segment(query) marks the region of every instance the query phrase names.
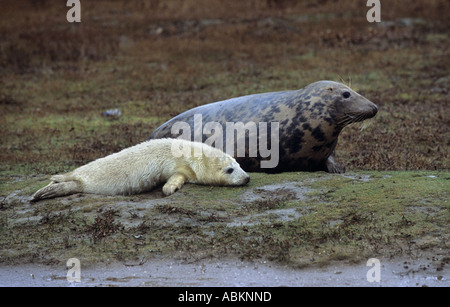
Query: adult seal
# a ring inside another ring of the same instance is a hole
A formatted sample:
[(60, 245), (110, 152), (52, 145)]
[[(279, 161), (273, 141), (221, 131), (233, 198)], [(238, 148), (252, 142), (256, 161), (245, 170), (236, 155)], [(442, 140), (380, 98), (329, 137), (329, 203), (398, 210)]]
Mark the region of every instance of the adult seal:
[[(343, 84), (331, 81), (318, 81), (298, 90), (256, 94), (234, 98), (200, 106), (189, 110), (171, 119), (159, 127), (151, 134), (149, 139), (168, 138), (178, 138), (183, 131), (183, 138), (210, 143), (212, 130), (209, 123), (218, 123), (213, 130), (223, 129), (223, 141), (215, 139), (215, 144), (224, 145), (229, 138), (234, 139), (234, 149), (227, 146), (227, 152), (232, 155), (245, 171), (273, 172), (294, 171), (326, 171), (332, 173), (345, 173), (345, 168), (342, 164), (335, 161), (334, 154), (339, 135), (343, 128), (350, 124), (374, 117), (379, 109), (375, 104)], [(275, 164), (268, 167), (263, 166), (263, 162), (268, 160), (267, 154), (263, 154), (261, 144), (265, 143), (271, 151), (272, 156), (278, 154)], [(228, 130), (226, 125), (240, 123), (245, 129)], [(255, 138), (255, 132), (258, 136), (256, 147), (260, 149), (255, 155), (251, 141)], [(191, 128), (187, 136), (185, 130), (180, 131), (180, 123)], [(245, 147), (243, 151), (238, 150), (243, 143)], [(260, 137), (263, 132), (267, 132), (267, 136)], [(267, 123), (265, 131), (262, 130), (264, 123)]]

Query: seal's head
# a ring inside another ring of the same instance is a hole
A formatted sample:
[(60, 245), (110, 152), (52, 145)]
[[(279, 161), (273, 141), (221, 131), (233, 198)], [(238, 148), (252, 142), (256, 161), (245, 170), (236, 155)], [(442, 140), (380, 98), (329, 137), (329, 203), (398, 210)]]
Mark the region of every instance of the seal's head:
[(225, 162), (224, 167), (221, 167), (220, 171), (222, 176), (222, 178), (226, 184), (226, 185), (235, 186), (239, 186), (247, 184), (250, 180), (250, 178), (248, 174), (244, 171), (236, 161), (235, 159), (230, 157), (226, 159), (229, 160)]
[(329, 107), (336, 126), (342, 129), (344, 127), (350, 124), (362, 121), (373, 117), (377, 114), (378, 108), (376, 105), (347, 86), (341, 83), (330, 81), (320, 81), (307, 86), (319, 92), (318, 94), (322, 97), (322, 101), (326, 101), (330, 103)]
[(208, 165), (209, 170), (205, 170), (203, 177), (206, 182), (204, 183), (220, 186), (240, 186), (245, 185), (249, 182), (250, 178), (248, 174), (242, 169), (235, 159), (228, 155), (225, 155), (220, 157), (209, 158)]
[[(191, 174), (192, 181), (196, 183), (219, 186), (239, 186), (246, 185), (250, 180), (249, 176), (241, 167), (235, 159), (221, 150), (217, 149), (205, 144), (196, 142), (188, 142), (189, 146), (191, 146), (191, 154), (186, 157), (185, 161), (189, 162), (187, 168), (191, 169), (196, 174)], [(197, 153), (195, 149), (199, 149)]]

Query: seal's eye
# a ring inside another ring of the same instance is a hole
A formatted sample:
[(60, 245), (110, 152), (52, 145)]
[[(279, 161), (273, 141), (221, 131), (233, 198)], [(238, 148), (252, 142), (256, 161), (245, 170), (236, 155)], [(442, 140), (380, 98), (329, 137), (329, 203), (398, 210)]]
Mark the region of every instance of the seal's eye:
[(342, 94), (343, 97), (347, 99), (348, 98), (351, 96), (350, 92), (346, 91)]
[(227, 174), (232, 174), (234, 170), (233, 168), (228, 168), (226, 171)]

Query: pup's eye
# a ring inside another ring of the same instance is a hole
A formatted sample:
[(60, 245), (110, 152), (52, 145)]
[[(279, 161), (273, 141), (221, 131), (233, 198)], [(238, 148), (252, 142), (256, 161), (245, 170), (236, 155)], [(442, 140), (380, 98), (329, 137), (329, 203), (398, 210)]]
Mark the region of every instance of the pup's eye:
[(233, 168), (228, 168), (226, 171), (227, 174), (232, 174), (234, 170)]
[(350, 92), (346, 91), (342, 94), (343, 97), (347, 99), (348, 98), (351, 96)]

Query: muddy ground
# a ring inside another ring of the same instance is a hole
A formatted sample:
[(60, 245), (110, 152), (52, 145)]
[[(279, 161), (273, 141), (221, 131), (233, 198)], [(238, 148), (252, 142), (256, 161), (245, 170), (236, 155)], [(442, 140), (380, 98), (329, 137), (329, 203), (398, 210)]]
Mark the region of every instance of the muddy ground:
[[(32, 178), (15, 178), (17, 190), (1, 199), (2, 221), (1, 282), (11, 279), (16, 283), (25, 282), (29, 285), (70, 285), (64, 278), (65, 262), (71, 258), (78, 258), (89, 276), (82, 285), (117, 285), (115, 279), (130, 282), (124, 285), (285, 285), (291, 286), (310, 285), (360, 286), (365, 275), (354, 275), (364, 271), (364, 263), (371, 258), (381, 258), (386, 266), (383, 283), (365, 285), (432, 286), (449, 286), (449, 247), (448, 172), (359, 172), (342, 175), (298, 173), (272, 175), (253, 173), (249, 187), (229, 188), (188, 185), (172, 196), (164, 197), (160, 189), (142, 195), (110, 197), (80, 194), (31, 204), (28, 184), (40, 185), (48, 180), (43, 176)], [(208, 273), (186, 277), (199, 266), (203, 266)], [(154, 272), (147, 275), (130, 275), (130, 267), (138, 267), (133, 271)], [(43, 278), (34, 280), (24, 273), (33, 270)], [(154, 274), (160, 275), (168, 273), (167, 279), (149, 278)], [(172, 275), (178, 270), (171, 267), (180, 268), (180, 279), (176, 281)], [(343, 275), (337, 276), (333, 270), (336, 266), (342, 268)], [(225, 263), (231, 263), (219, 274), (216, 268), (224, 267)], [(421, 263), (409, 270), (407, 263)], [(58, 272), (58, 278), (51, 278), (51, 270)], [(278, 278), (277, 284), (268, 277), (272, 274)], [(251, 272), (239, 274), (243, 267)], [(22, 272), (17, 277), (13, 272)]]
[(92, 287), (96, 286), (109, 287), (135, 286), (158, 287), (209, 287), (213, 286), (224, 287), (342, 287), (346, 286), (371, 287), (448, 287), (450, 283), (448, 267), (444, 267), (434, 258), (415, 260), (407, 259), (380, 259), (380, 281), (366, 279), (368, 271), (372, 268), (364, 263), (356, 265), (337, 263), (330, 264), (325, 267), (313, 267), (300, 270), (288, 266), (271, 263), (264, 261), (241, 261), (233, 259), (205, 260), (194, 262), (187, 262), (171, 259), (164, 259), (152, 260), (139, 265), (129, 265), (121, 263), (101, 264), (86, 269), (81, 265), (80, 281), (69, 282), (67, 278), (68, 268), (63, 265), (53, 266), (34, 264), (27, 264), (19, 266), (0, 266), (0, 286), (21, 286), (26, 285), (36, 287), (48, 286), (55, 287)]
[[(85, 268), (94, 272), (97, 265), (142, 267), (154, 263), (209, 263), (213, 265), (262, 263), (291, 270), (319, 272), (331, 265), (364, 267), (366, 260), (374, 257), (401, 267), (403, 262), (412, 261), (434, 268), (421, 271), (438, 285), (448, 283), (449, 241), (449, 163), (450, 121), (448, 84), (450, 80), (448, 0), (382, 2), (382, 23), (369, 23), (366, 19), (367, 7), (355, 1), (164, 1), (100, 1), (82, 2), (82, 23), (72, 25), (66, 21), (67, 7), (51, 0), (35, 1), (2, 1), (0, 17), (0, 271), (13, 279), (13, 268), (61, 268), (69, 258), (78, 257)], [(81, 194), (30, 204), (29, 196), (48, 182), (50, 175), (68, 171), (93, 160), (145, 140), (156, 127), (180, 112), (199, 105), (246, 94), (296, 89), (322, 79), (346, 82), (379, 106), (379, 112), (369, 125), (346, 127), (340, 137), (336, 155), (350, 171), (344, 175), (317, 173), (252, 174), (249, 187), (223, 188), (188, 185), (172, 196), (164, 198), (160, 189), (131, 197), (106, 197)], [(115, 118), (102, 116), (103, 111), (119, 108), (122, 116)]]

